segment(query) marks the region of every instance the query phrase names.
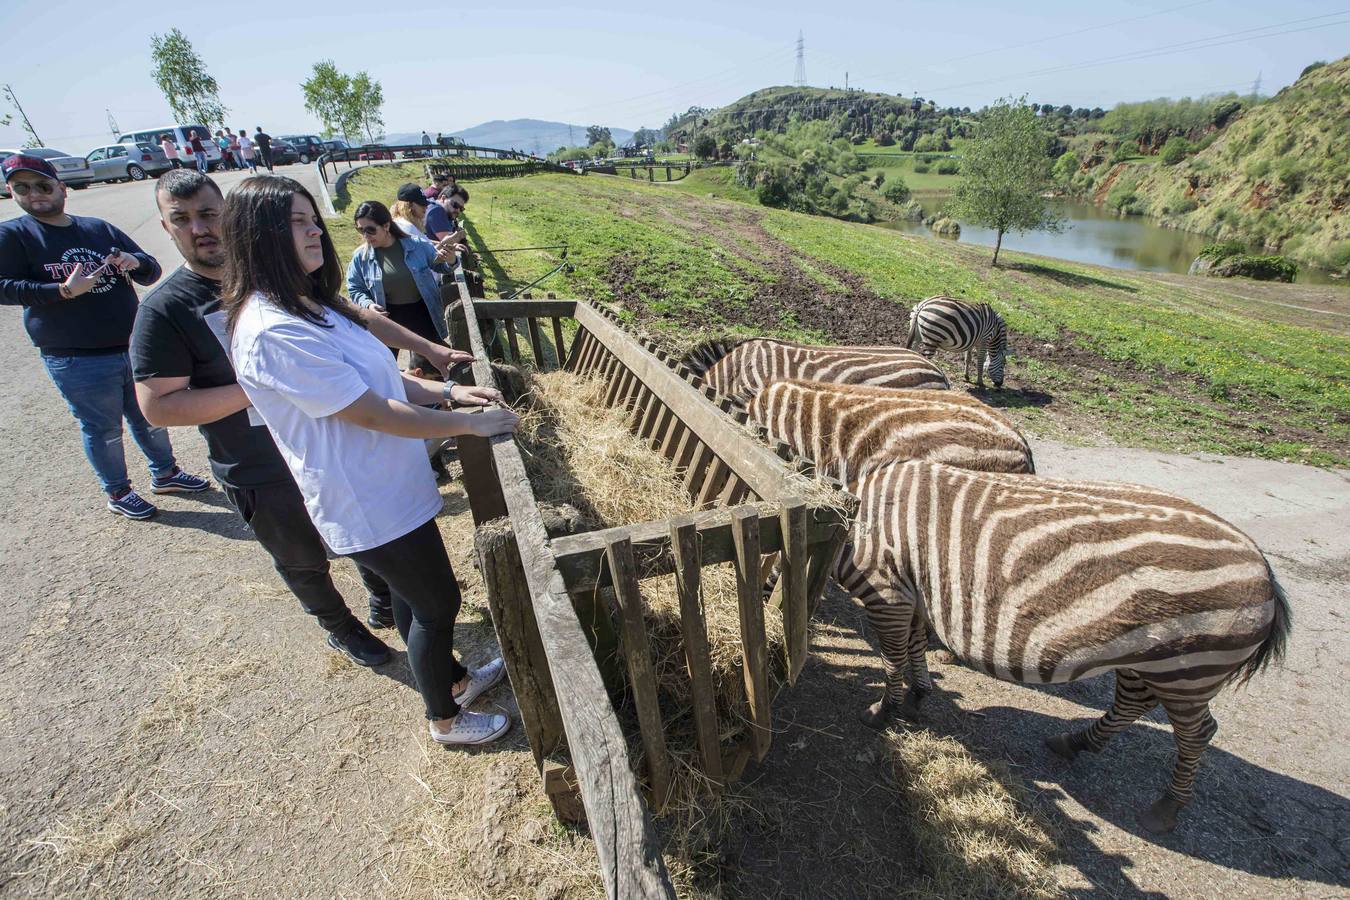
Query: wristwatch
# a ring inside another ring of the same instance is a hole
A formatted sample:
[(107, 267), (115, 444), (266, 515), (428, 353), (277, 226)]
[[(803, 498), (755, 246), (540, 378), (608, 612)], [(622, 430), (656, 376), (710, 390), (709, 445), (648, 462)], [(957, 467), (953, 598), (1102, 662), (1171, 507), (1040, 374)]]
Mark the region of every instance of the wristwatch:
[(449, 409), (455, 403), (452, 399), (452, 389), (457, 385), (453, 382), (447, 382), (443, 385), (442, 392), (443, 404)]

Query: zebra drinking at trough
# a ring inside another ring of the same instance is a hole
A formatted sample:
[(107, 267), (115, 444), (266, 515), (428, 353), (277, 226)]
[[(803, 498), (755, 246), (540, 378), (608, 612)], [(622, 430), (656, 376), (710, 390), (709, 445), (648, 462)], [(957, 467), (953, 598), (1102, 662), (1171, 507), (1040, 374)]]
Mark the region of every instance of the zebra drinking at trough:
[(819, 471), (850, 484), (871, 468), (898, 461), (924, 459), (976, 470), (1015, 473), (1035, 473), (1030, 445), (1006, 415), (961, 392), (925, 390), (897, 390), (867, 386), (828, 384), (794, 379), (772, 382), (752, 399), (747, 408), (750, 417), (767, 428), (772, 437), (785, 442), (798, 454), (814, 461)]
[(938, 294), (923, 300), (912, 309), (906, 347), (913, 347), (917, 341), (924, 356), (931, 358), (938, 348), (965, 352), (965, 381), (971, 382), (971, 362), (975, 361), (976, 382), (980, 388), (984, 388), (983, 375), (986, 369), (996, 389), (1003, 386), (1007, 339), (1006, 326), (1002, 317), (987, 303), (976, 305)]
[(695, 347), (684, 358), (683, 364), (721, 394), (746, 403), (768, 383), (775, 380), (793, 378), (840, 384), (864, 384), (895, 388), (947, 389), (951, 385), (942, 371), (919, 353), (896, 346), (816, 346), (771, 339), (755, 338), (710, 341)]
[[(1208, 702), (1228, 683), (1242, 684), (1281, 656), (1290, 627), (1290, 607), (1263, 554), (1245, 534), (1210, 512), (1182, 498), (1142, 486), (1101, 482), (1080, 482), (971, 471), (924, 461), (889, 464), (869, 471), (849, 488), (861, 500), (851, 546), (843, 551), (841, 584), (867, 606), (872, 620), (884, 620), (885, 692), (863, 717), (878, 728), (896, 711), (913, 713), (932, 686), (926, 665), (922, 630), (910, 626), (921, 618), (965, 662), (989, 675), (1021, 683), (1061, 683), (1115, 671), (1115, 697), (1107, 713), (1087, 728), (1048, 739), (1049, 748), (1070, 760), (1083, 750), (1099, 752), (1111, 737), (1161, 703), (1173, 727), (1177, 755), (1168, 789), (1138, 819), (1150, 832), (1170, 831), (1191, 797), (1198, 760), (1217, 729)], [(906, 696), (900, 678), (905, 661), (896, 654), (907, 653), (912, 682)]]

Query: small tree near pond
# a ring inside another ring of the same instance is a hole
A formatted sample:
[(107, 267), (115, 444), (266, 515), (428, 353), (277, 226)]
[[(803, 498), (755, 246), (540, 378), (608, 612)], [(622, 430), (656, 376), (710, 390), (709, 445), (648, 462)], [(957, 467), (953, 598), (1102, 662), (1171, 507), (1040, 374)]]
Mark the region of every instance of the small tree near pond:
[(1004, 233), (1037, 230), (1060, 231), (1062, 220), (1051, 208), (1043, 194), (1051, 184), (1051, 162), (1047, 154), (1050, 138), (1038, 121), (1035, 111), (1021, 99), (1014, 101), (1004, 99), (990, 107), (978, 126), (974, 139), (963, 149), (961, 168), (963, 178), (946, 207), (946, 213), (967, 223), (995, 229), (997, 236), (992, 265), (996, 266)]

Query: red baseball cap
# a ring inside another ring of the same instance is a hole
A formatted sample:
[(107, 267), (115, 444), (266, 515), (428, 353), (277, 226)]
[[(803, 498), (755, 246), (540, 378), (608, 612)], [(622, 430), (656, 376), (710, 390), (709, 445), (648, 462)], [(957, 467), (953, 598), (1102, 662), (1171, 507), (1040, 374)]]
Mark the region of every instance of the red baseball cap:
[(29, 171), (59, 181), (58, 173), (49, 161), (41, 158), (25, 154), (17, 154), (5, 158), (0, 164), (0, 169), (6, 182), (16, 173), (22, 171)]

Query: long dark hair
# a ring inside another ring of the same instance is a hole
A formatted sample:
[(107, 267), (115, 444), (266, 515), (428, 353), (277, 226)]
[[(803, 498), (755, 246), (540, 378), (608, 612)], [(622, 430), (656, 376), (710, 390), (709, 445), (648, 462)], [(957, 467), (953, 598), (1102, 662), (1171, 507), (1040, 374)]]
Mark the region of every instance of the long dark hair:
[(296, 180), (284, 176), (262, 175), (244, 179), (226, 198), (222, 223), (222, 237), (226, 253), (221, 298), (229, 329), (233, 329), (248, 299), (256, 292), (294, 316), (323, 326), (323, 318), (304, 304), (304, 297), (340, 315), (365, 328), (348, 301), (341, 297), (342, 271), (332, 240), (322, 219), (318, 217), (324, 263), (312, 274), (305, 271), (294, 248), (291, 221), (293, 198), (298, 195), (308, 200), (317, 213), (317, 205), (308, 190)]
[(393, 219), (391, 212), (381, 201), (369, 200), (361, 203), (356, 209), (353, 218), (353, 223), (363, 218), (370, 219), (378, 225), (388, 225), (391, 236), (400, 241), (408, 236)]

